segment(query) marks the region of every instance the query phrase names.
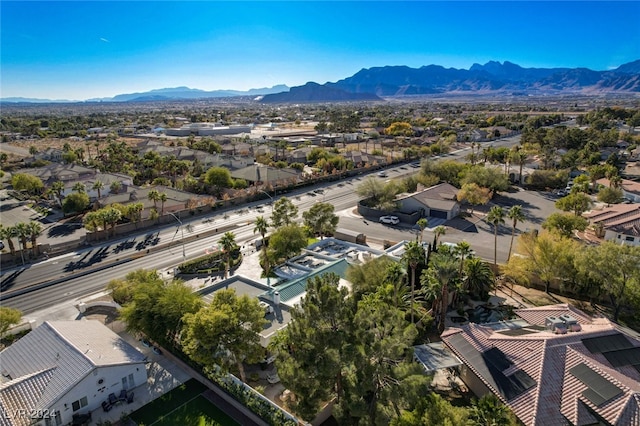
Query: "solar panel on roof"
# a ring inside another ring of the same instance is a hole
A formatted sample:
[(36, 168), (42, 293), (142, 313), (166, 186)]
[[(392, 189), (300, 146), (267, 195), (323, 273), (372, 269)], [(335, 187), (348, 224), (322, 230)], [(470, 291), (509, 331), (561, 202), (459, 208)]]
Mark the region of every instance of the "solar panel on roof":
[(462, 334), (457, 334), (448, 338), (447, 343), (455, 349), (466, 360), (467, 364), (473, 367), (481, 377), (485, 380), (504, 397), (508, 400), (513, 399), (530, 388), (536, 385), (536, 381), (525, 372), (520, 369), (510, 376), (506, 376), (499, 367), (509, 368), (512, 364), (499, 349), (494, 348), (482, 353), (477, 350), (464, 338)]
[(582, 395), (594, 404), (599, 405), (623, 393), (622, 390), (607, 380), (602, 376), (583, 363), (582, 363), (575, 366), (568, 371), (581, 382), (589, 388), (583, 391)]
[(614, 351), (616, 350), (632, 348), (633, 346), (629, 340), (621, 333), (617, 333), (611, 335), (582, 339), (582, 342), (591, 353), (598, 353)]
[(640, 365), (640, 347), (633, 347), (631, 348), (612, 351), (602, 353), (613, 367), (618, 367), (630, 365)]
[(502, 371), (508, 368), (513, 364), (500, 349), (495, 347), (483, 352), (482, 357), (488, 362), (494, 365), (498, 370)]

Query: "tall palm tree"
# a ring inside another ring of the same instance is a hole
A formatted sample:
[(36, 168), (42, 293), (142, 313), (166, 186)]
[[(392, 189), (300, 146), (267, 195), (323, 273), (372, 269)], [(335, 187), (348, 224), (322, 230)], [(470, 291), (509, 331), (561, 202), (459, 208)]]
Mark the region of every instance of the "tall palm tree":
[(439, 237), (446, 234), (446, 227), (441, 225), (435, 228), (433, 232), (434, 232), (434, 238), (433, 251), (438, 245), (438, 243)]
[(7, 241), (10, 252), (12, 256), (15, 256), (15, 246), (12, 238), (16, 237), (16, 231), (14, 226), (5, 227), (0, 223), (0, 239)]
[(57, 201), (60, 207), (62, 206), (62, 194), (65, 188), (65, 186), (64, 182), (60, 181), (55, 181), (57, 182), (52, 183), (50, 189), (52, 193), (56, 195), (57, 199)]
[(161, 193), (159, 193), (159, 195), (158, 199), (161, 203), (161, 216), (165, 215), (164, 214), (164, 205), (168, 198), (167, 194), (163, 192)]
[(420, 218), (416, 223), (418, 226), (420, 230), (420, 243), (424, 242), (423, 241), (423, 236), (424, 230), (428, 225), (428, 220), (425, 218)]
[(519, 166), (519, 185), (522, 186), (523, 184), (522, 180), (523, 172), (523, 167), (526, 162), (528, 155), (524, 149), (520, 146), (515, 146), (510, 153), (511, 161)]
[(42, 225), (38, 222), (34, 221), (30, 221), (27, 225), (29, 230), (29, 236), (31, 240), (33, 257), (37, 257), (38, 253), (37, 238), (42, 235), (43, 229)]
[(459, 272), (460, 276), (462, 274), (463, 268), (464, 263), (467, 258), (472, 255), (473, 251), (469, 243), (465, 241), (461, 241), (456, 244), (453, 251), (455, 255), (460, 258)]
[(490, 210), (487, 216), (487, 221), (493, 225), (494, 231), (494, 265), (497, 265), (497, 238), (498, 230), (498, 226), (505, 223), (505, 212), (503, 208), (499, 206), (493, 206)]
[(22, 222), (15, 225), (15, 229), (16, 235), (19, 239), (21, 247), (21, 249), (24, 253), (27, 247), (27, 240), (29, 237), (30, 232), (29, 229), (28, 225)]
[(467, 260), (464, 270), (464, 284), (466, 288), (470, 293), (478, 295), (484, 301), (488, 295), (488, 293), (493, 287), (495, 283), (495, 278), (493, 272), (487, 263), (479, 258), (475, 257)]
[(440, 313), (439, 330), (443, 331), (444, 329), (446, 314), (449, 302), (449, 287), (458, 276), (458, 268), (455, 259), (449, 255), (437, 255), (433, 257), (432, 265), (435, 275), (442, 286), (441, 302)]
[(423, 246), (417, 242), (412, 241), (405, 244), (405, 251), (402, 257), (403, 261), (407, 263), (411, 270), (411, 322), (414, 323), (414, 313), (415, 291), (415, 284), (417, 265), (425, 260), (425, 254)]
[(521, 222), (525, 220), (525, 217), (521, 205), (513, 205), (509, 210), (507, 214), (507, 218), (509, 218), (512, 222), (512, 232), (510, 244), (508, 254), (507, 261), (509, 260), (512, 252), (512, 248), (517, 227), (518, 222)]
[(266, 249), (265, 236), (268, 231), (269, 225), (268, 220), (261, 216), (257, 216), (255, 222), (255, 227), (253, 230), (254, 235), (257, 231), (261, 236), (262, 240), (261, 249), (263, 261), (264, 272), (268, 277), (270, 270), (269, 260), (266, 253)]
[(92, 189), (97, 191), (98, 195), (98, 199), (101, 198), (101, 191), (104, 187), (105, 186), (103, 182), (99, 180), (96, 180), (92, 186)]
[(231, 232), (226, 232), (220, 239), (219, 243), (222, 248), (223, 252), (225, 256), (225, 271), (224, 278), (227, 279), (230, 266), (230, 258), (232, 252), (237, 246), (235, 239), (235, 235)]

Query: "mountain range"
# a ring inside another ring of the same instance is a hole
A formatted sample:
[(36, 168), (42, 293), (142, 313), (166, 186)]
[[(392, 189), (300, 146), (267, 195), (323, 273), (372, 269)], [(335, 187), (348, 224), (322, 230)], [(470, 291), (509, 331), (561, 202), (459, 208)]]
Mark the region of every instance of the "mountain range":
[[(450, 68), (434, 65), (412, 68), (405, 66), (388, 66), (363, 69), (352, 76), (336, 82), (323, 85), (327, 90), (337, 90), (353, 95), (353, 100), (357, 100), (356, 95), (368, 94), (387, 98), (413, 96), (438, 95), (444, 96), (461, 95), (524, 95), (581, 94), (631, 93), (640, 94), (640, 59), (609, 71), (593, 71), (586, 68), (524, 68), (507, 61), (503, 63), (491, 61), (483, 65), (473, 64), (469, 70)], [(312, 92), (326, 99), (323, 92), (314, 85), (305, 90), (308, 85), (289, 89), (289, 97), (278, 94), (265, 95), (261, 102), (300, 102), (301, 93)]]
[[(441, 96), (472, 95), (518, 96), (572, 94), (578, 95), (623, 94), (640, 94), (640, 59), (607, 71), (595, 71), (585, 68), (524, 68), (514, 63), (491, 61), (483, 65), (474, 63), (469, 70), (450, 68), (434, 65), (412, 68), (405, 66), (390, 66), (366, 68), (351, 76), (338, 81), (321, 84), (310, 82), (304, 85), (290, 88), (285, 85), (277, 85), (270, 88), (252, 89), (247, 91), (229, 90), (207, 91), (185, 87), (167, 88), (138, 93), (122, 94), (109, 98), (99, 98), (89, 99), (84, 102), (129, 102), (164, 101), (237, 97), (246, 97), (264, 103), (300, 103), (380, 100), (387, 98), (437, 95)], [(44, 103), (49, 102), (78, 102), (56, 100), (25, 98), (1, 98), (2, 102)]]

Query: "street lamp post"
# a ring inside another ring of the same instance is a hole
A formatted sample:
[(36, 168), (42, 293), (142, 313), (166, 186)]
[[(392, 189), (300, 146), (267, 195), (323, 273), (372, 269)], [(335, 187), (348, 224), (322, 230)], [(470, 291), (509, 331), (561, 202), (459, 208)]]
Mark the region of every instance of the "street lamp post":
[(184, 231), (182, 226), (183, 224), (181, 220), (174, 214), (170, 212), (169, 213), (179, 224), (178, 228), (176, 231), (176, 233), (172, 239), (172, 242), (179, 229), (181, 232), (181, 238), (182, 246), (183, 258), (187, 259), (186, 258), (185, 246), (184, 241)]
[(258, 190), (258, 192), (262, 193), (268, 196), (271, 202), (271, 209), (273, 212), (273, 207), (274, 199), (271, 195), (266, 192), (262, 190)]

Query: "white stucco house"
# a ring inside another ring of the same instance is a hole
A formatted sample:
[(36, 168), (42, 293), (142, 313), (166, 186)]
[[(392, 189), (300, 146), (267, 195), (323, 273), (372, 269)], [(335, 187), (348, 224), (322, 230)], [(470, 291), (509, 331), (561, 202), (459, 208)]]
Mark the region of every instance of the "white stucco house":
[(589, 220), (596, 230), (596, 233), (607, 241), (611, 241), (620, 244), (636, 246), (640, 246), (640, 205), (636, 204), (618, 204), (599, 210), (593, 210), (583, 215)]
[(72, 423), (74, 415), (86, 414), (101, 407), (112, 392), (118, 396), (123, 389), (128, 390), (147, 383), (147, 371), (145, 367), (146, 357), (99, 321), (88, 320), (84, 321), (47, 321), (4, 350), (0, 354), (0, 425), (14, 426), (23, 425), (64, 425)]

